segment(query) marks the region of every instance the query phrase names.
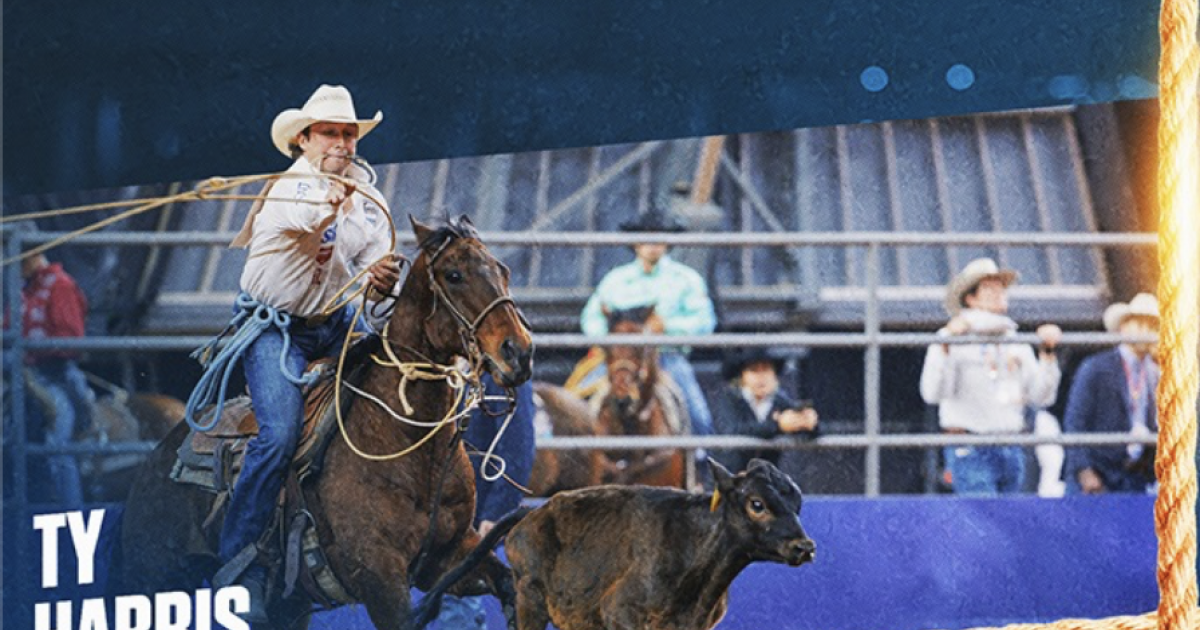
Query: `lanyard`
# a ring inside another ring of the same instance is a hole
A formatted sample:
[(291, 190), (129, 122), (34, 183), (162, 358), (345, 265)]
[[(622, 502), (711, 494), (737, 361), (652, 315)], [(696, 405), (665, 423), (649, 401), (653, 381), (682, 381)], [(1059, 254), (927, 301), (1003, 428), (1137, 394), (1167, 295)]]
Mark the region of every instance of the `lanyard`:
[(1139, 408), (1141, 403), (1142, 397), (1147, 389), (1148, 373), (1144, 360), (1137, 361), (1132, 369), (1129, 362), (1122, 356), (1122, 362), (1127, 384), (1127, 390), (1129, 394), (1132, 405), (1135, 409)]

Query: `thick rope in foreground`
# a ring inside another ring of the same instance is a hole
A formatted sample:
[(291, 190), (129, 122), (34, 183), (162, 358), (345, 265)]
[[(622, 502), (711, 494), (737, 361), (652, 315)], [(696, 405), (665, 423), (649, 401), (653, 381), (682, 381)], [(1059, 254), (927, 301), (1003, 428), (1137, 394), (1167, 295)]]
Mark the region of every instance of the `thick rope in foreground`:
[(1157, 391), (1158, 445), (1155, 465), (1160, 487), (1155, 506), (1156, 531), (1159, 541), (1157, 572), (1159, 588), (1158, 627), (1163, 630), (1193, 630), (1200, 621), (1197, 611), (1196, 556), (1196, 407), (1198, 371), (1200, 282), (1200, 231), (1198, 183), (1200, 166), (1197, 144), (1200, 137), (1200, 53), (1197, 42), (1197, 0), (1163, 0), (1159, 26), (1162, 48), (1159, 73), (1160, 98), (1158, 192), (1160, 217), (1158, 298), (1161, 318), (1157, 357), (1163, 373)]
[(1163, 373), (1157, 391), (1158, 444), (1156, 458), (1156, 475), (1160, 484), (1155, 506), (1155, 523), (1159, 544), (1157, 568), (1160, 602), (1157, 613), (1097, 620), (1063, 620), (1048, 624), (1021, 624), (1006, 626), (1003, 630), (1197, 630), (1200, 626), (1196, 577), (1196, 519), (1197, 477), (1195, 458), (1197, 424), (1196, 404), (1200, 374), (1200, 333), (1200, 282), (1196, 281), (1200, 268), (1200, 195), (1198, 188), (1200, 161), (1200, 48), (1197, 42), (1197, 4), (1195, 0), (1163, 0), (1160, 21), (1162, 52), (1159, 75), (1159, 161), (1157, 187), (1160, 217), (1158, 252), (1160, 271), (1158, 294), (1161, 315), (1157, 358)]
[(1012, 624), (996, 630), (1155, 630), (1157, 626), (1157, 617), (1155, 613), (1150, 613), (1145, 615), (1113, 617), (1105, 619), (1094, 620), (1086, 619), (1065, 619), (1050, 623), (1038, 624)]

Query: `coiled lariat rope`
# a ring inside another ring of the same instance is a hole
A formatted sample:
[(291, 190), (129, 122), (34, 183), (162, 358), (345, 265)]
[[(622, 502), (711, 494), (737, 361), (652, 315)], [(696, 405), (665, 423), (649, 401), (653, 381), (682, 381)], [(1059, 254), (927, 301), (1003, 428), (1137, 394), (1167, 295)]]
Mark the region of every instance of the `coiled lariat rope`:
[[(477, 356), (468, 376), (455, 366), (437, 364), (431, 361), (401, 362), (387, 339), (388, 323), (381, 336), (387, 359), (371, 356), (379, 364), (400, 371), (397, 393), (405, 414), (398, 414), (377, 397), (343, 381), (344, 362), (353, 334), (352, 330), (344, 337), (335, 375), (335, 401), (340, 401), (342, 385), (380, 407), (392, 417), (410, 425), (430, 428), (429, 432), (415, 443), (397, 452), (383, 455), (367, 453), (352, 442), (346, 429), (339, 402), (334, 402), (340, 433), (352, 452), (370, 461), (385, 461), (405, 456), (429, 441), (445, 426), (458, 424), (486, 400), (479, 379), (482, 362)], [(191, 190), (167, 196), (98, 203), (0, 217), (0, 225), (17, 221), (79, 214), (117, 208), (130, 208), (1, 261), (2, 267), (32, 257), (84, 235), (129, 218), (179, 202), (226, 200), (266, 201), (269, 185), (255, 195), (221, 193), (227, 190), (258, 182), (290, 178), (320, 177), (340, 183), (383, 208), (389, 207), (380, 199), (362, 188), (362, 182), (333, 173), (292, 173), (287, 171), (229, 178), (215, 177), (202, 181)], [(211, 359), (215, 368), (207, 371), (188, 404), (187, 422), (198, 431), (211, 430), (219, 420), (231, 371), (246, 348), (261, 330), (273, 324), (284, 331), (286, 346), (288, 315), (259, 304), (246, 304), (239, 298), (240, 311), (222, 333), (192, 354), (207, 366)], [(453, 402), (444, 417), (435, 421), (420, 421), (410, 417), (414, 412), (407, 395), (409, 385), (416, 381), (444, 381), (453, 393)], [(357, 321), (366, 308), (368, 285), (360, 282), (380, 258), (358, 272), (328, 299), (314, 318), (326, 318), (361, 297), (362, 301), (351, 321)], [(511, 403), (506, 419), (484, 456), (499, 473), (484, 475), (492, 481), (503, 475), (507, 464), (492, 452), (512, 418), (514, 407)], [(463, 316), (445, 296), (439, 295), (454, 314), (473, 332), (485, 315), (497, 306), (512, 301), (510, 296), (503, 296), (492, 303), (472, 322), (463, 320)], [(193, 417), (205, 401), (215, 402), (217, 409), (207, 424), (199, 424)], [(312, 383), (317, 373), (298, 376), (288, 373), (281, 354), (281, 369), (288, 380), (300, 386)], [(394, 253), (396, 246), (396, 227), (390, 212), (384, 212), (389, 226), (390, 251)], [(288, 199), (292, 203), (327, 205), (327, 200)], [(214, 355), (224, 335), (236, 331), (219, 354)], [(363, 161), (355, 162), (371, 176), (374, 184), (374, 171)]]
[[(233, 370), (250, 344), (267, 328), (274, 326), (283, 333), (284, 349), (280, 357), (280, 369), (287, 379), (298, 386), (311, 384), (317, 375), (313, 373), (298, 376), (290, 373), (284, 364), (289, 340), (288, 329), (291, 319), (289, 315), (239, 295), (238, 312), (223, 332), (192, 354), (205, 366), (205, 371), (188, 400), (185, 419), (192, 428), (201, 432), (211, 430), (220, 420), (229, 380)], [(85, 234), (97, 231), (120, 221), (179, 202), (218, 200), (246, 200), (258, 203), (268, 200), (269, 183), (256, 195), (222, 194), (223, 191), (262, 181), (272, 182), (288, 178), (321, 178), (342, 184), (353, 194), (360, 194), (384, 210), (388, 207), (381, 199), (364, 189), (363, 182), (334, 173), (294, 173), (285, 171), (229, 178), (215, 177), (202, 181), (191, 190), (167, 196), (99, 203), (0, 217), (0, 224), (40, 218), (80, 214), (107, 209), (131, 207), (125, 211), (95, 222), (0, 262), (4, 266), (35, 256)], [(329, 298), (314, 318), (326, 319), (361, 295), (366, 299), (368, 285), (360, 281), (381, 258), (360, 270)], [(396, 247), (396, 227), (390, 212), (383, 211), (388, 225), (389, 251), (394, 254)], [(215, 403), (215, 409), (207, 423), (201, 423), (194, 418), (201, 409)], [(361, 158), (354, 163), (372, 177), (368, 185), (374, 184), (374, 170)], [(289, 203), (329, 205), (329, 200), (289, 199)], [(217, 349), (225, 335), (235, 332), (218, 354)]]
[(1197, 432), (1196, 406), (1200, 373), (1200, 214), (1200, 46), (1197, 41), (1197, 0), (1163, 0), (1160, 17), (1161, 59), (1159, 69), (1159, 156), (1157, 190), (1160, 218), (1158, 248), (1160, 272), (1157, 295), (1161, 314), (1157, 359), (1161, 367), (1156, 409), (1159, 428), (1155, 468), (1159, 486), (1155, 507), (1155, 526), (1158, 539), (1157, 573), (1160, 601), (1157, 612), (1137, 617), (1120, 617), (1097, 620), (1064, 620), (1048, 624), (1023, 624), (1006, 626), (1004, 630), (1195, 630), (1200, 627), (1196, 573), (1196, 524), (1197, 474), (1195, 460)]
[[(83, 205), (0, 217), (0, 225), (25, 220), (87, 213), (100, 210), (130, 207), (129, 209), (88, 225), (30, 249), (19, 255), (0, 260), (0, 266), (5, 266), (36, 255), (63, 244), (79, 236), (100, 230), (117, 222), (176, 203), (183, 202), (218, 200), (247, 200), (256, 202), (265, 200), (266, 188), (256, 195), (236, 194), (218, 194), (223, 191), (258, 182), (290, 178), (305, 178), (322, 177), (345, 185), (373, 202), (381, 208), (389, 207), (376, 196), (362, 189), (362, 182), (331, 173), (292, 173), (282, 172), (234, 177), (213, 177), (198, 183), (194, 189), (167, 196), (134, 199)], [(384, 212), (391, 228), (391, 249), (395, 250), (395, 226), (389, 212)], [(288, 199), (289, 203), (302, 203), (318, 205), (329, 205), (327, 200), (300, 200)]]

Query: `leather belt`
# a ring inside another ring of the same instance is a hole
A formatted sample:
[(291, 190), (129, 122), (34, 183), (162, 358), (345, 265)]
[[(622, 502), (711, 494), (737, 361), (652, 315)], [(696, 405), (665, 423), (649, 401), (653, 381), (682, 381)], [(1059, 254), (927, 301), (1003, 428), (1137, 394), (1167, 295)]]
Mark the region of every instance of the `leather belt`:
[(303, 325), (308, 328), (316, 328), (324, 324), (329, 320), (329, 316), (320, 314), (309, 317), (302, 317), (293, 315), (292, 318), (293, 323), (298, 323)]

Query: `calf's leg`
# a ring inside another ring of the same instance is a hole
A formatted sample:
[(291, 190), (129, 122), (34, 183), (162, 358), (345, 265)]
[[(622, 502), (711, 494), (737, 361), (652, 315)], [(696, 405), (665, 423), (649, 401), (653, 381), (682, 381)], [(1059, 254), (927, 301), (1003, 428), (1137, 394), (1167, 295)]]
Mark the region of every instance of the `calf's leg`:
[(486, 575), (491, 587), (492, 592), (499, 600), (509, 630), (518, 630), (516, 609), (517, 601), (517, 596), (511, 571), (495, 555), (489, 555), (483, 562), (480, 569)]

